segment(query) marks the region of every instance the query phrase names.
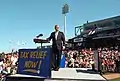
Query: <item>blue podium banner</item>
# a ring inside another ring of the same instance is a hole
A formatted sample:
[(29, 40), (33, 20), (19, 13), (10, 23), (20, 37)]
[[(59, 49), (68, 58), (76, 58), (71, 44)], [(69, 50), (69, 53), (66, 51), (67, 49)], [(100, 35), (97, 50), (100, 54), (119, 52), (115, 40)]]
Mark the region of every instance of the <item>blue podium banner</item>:
[(61, 57), (60, 68), (65, 68), (65, 62), (66, 58), (64, 54), (63, 53)]
[(21, 74), (30, 75), (37, 76), (46, 77), (44, 78), (48, 77), (47, 78), (51, 77), (50, 62), (50, 55), (51, 51), (50, 48), (44, 48), (42, 49), (20, 49), (19, 52), (18, 67), (18, 73)]

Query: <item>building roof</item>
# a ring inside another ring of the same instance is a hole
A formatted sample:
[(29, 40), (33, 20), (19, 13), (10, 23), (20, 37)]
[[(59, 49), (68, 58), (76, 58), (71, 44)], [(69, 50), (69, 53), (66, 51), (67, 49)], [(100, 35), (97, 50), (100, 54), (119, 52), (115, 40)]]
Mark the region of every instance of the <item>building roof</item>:
[(120, 21), (120, 16), (115, 16), (117, 17), (113, 17), (100, 20), (91, 22), (89, 22), (85, 24), (84, 23), (84, 27), (88, 27), (92, 25), (92, 26), (96, 24), (100, 24), (110, 22), (116, 21)]

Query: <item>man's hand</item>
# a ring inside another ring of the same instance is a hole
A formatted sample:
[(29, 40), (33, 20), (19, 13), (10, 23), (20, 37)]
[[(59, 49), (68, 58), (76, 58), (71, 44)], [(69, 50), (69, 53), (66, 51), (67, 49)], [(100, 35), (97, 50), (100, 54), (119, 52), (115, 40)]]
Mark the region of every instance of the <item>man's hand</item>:
[(65, 46), (63, 46), (63, 50), (65, 50)]

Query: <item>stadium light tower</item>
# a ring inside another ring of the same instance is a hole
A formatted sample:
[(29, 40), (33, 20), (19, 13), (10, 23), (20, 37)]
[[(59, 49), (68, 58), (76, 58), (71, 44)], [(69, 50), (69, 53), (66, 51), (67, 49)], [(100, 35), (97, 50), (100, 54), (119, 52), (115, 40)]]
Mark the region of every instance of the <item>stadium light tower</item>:
[(66, 15), (69, 11), (69, 6), (66, 4), (64, 4), (62, 8), (62, 13), (64, 16), (64, 32), (66, 38)]

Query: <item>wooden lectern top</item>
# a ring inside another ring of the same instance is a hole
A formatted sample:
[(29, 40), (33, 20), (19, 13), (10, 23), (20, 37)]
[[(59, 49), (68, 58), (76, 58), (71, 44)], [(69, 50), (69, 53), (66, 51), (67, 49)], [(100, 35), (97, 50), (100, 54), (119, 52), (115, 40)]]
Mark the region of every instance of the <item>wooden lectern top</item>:
[(44, 39), (39, 39), (35, 38), (33, 41), (36, 43), (50, 43), (48, 40)]

